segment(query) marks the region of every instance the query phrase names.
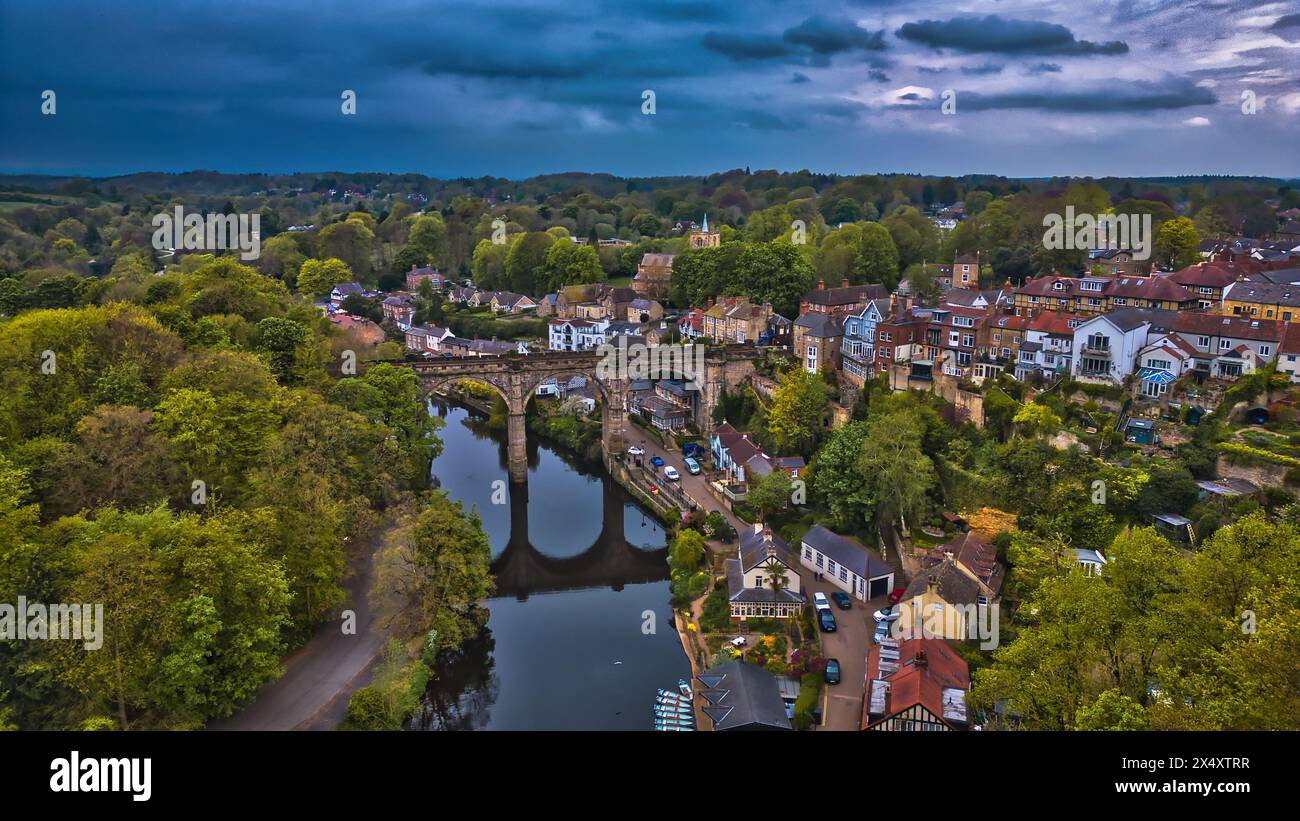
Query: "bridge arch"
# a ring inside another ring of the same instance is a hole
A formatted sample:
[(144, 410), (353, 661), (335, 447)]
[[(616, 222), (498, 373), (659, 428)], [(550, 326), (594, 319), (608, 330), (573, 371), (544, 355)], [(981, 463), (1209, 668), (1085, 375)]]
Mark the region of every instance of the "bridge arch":
[[(623, 376), (603, 374), (599, 366), (603, 356), (597, 350), (576, 352), (540, 352), (526, 355), (512, 354), (497, 356), (406, 360), (403, 364), (416, 372), (423, 392), (427, 395), (452, 382), (466, 380), (484, 383), (501, 395), (507, 407), (507, 443), (509, 474), (512, 482), (526, 482), (527, 471), (525, 410), (537, 387), (548, 378), (569, 375), (586, 376), (600, 395), (602, 407), (602, 446), (607, 463), (624, 448), (624, 418), (628, 380)], [(705, 353), (705, 375), (697, 421), (703, 433), (710, 428), (712, 410), (725, 387), (733, 387), (753, 371), (753, 361), (759, 354), (757, 347), (738, 346), (711, 346)]]

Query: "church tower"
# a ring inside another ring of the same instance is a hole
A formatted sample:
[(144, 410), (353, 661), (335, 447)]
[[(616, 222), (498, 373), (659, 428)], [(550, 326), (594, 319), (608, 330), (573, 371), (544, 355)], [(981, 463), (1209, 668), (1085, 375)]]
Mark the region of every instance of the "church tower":
[(688, 237), (688, 248), (695, 249), (720, 246), (721, 241), (720, 232), (716, 231), (710, 231), (708, 224), (707, 212), (703, 219), (702, 228), (691, 230)]

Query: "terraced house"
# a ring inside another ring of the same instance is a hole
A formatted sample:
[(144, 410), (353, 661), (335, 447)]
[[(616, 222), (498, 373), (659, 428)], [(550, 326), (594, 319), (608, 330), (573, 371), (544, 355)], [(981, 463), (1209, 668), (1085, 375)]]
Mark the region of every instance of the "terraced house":
[(1231, 265), (1208, 262), (1202, 262), (1161, 276), (1197, 294), (1199, 310), (1216, 310), (1216, 306), (1221, 302), (1224, 290), (1241, 276), (1242, 270)]
[[(1300, 287), (1288, 282), (1238, 281), (1227, 287), (1223, 295), (1222, 312), (1228, 316), (1242, 316), (1289, 321), (1300, 319)], [(1296, 277), (1300, 280), (1300, 269)]]
[(843, 333), (839, 321), (832, 315), (816, 313), (802, 314), (794, 324), (794, 347), (795, 355), (801, 366), (809, 373), (817, 373), (823, 370), (832, 371), (838, 367), (841, 342)]
[(870, 284), (851, 286), (848, 279), (844, 277), (839, 288), (827, 288), (824, 280), (820, 280), (816, 288), (803, 296), (800, 306), (800, 314), (817, 313), (843, 318), (851, 314), (858, 313), (872, 300), (886, 298), (890, 295), (884, 285)]
[(875, 376), (875, 361), (876, 329), (889, 309), (889, 301), (884, 299), (870, 300), (860, 311), (845, 316), (842, 332), (840, 352), (842, 374), (847, 381), (860, 388), (864, 385), (865, 381)]
[(712, 340), (723, 343), (757, 343), (760, 337), (766, 332), (772, 316), (772, 307), (768, 302), (760, 305), (752, 303), (745, 297), (725, 297), (710, 305), (703, 315), (703, 335)]
[(1198, 310), (1201, 306), (1198, 295), (1168, 278), (1161, 276), (1080, 276), (1047, 275), (1031, 279), (1014, 292), (1014, 309), (1016, 314), (1030, 318), (1045, 310), (1094, 315), (1125, 308), (1143, 308), (1176, 311)]

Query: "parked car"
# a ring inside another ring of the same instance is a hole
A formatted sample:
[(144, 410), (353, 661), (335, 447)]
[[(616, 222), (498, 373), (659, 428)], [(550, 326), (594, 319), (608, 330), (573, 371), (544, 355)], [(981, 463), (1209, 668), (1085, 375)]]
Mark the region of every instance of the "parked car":
[(694, 443), (687, 443), (682, 446), (683, 457), (698, 458), (704, 456), (705, 450), (701, 445)]
[(887, 606), (873, 613), (873, 618), (876, 622), (885, 623), (891, 622), (897, 620), (901, 614), (891, 606)]
[(680, 479), (680, 475), (674, 466), (668, 466), (664, 468), (665, 478), (670, 481), (676, 481)]
[(839, 591), (831, 592), (831, 598), (840, 609), (845, 610), (851, 610), (851, 599), (846, 593)]
[(814, 592), (814, 606), (819, 611), (828, 610), (830, 609), (828, 601), (825, 595), (820, 592)]
[(903, 587), (898, 587), (889, 594), (888, 601), (890, 605), (894, 605), (901, 601), (907, 589)]
[(738, 636), (729, 641), (733, 646), (740, 647), (745, 645), (747, 640), (745, 636)]
[(834, 685), (840, 683), (841, 679), (841, 674), (840, 665), (837, 659), (829, 657), (825, 671), (825, 680), (827, 684)]
[(823, 632), (836, 632), (837, 626), (835, 619), (832, 613), (829, 609), (818, 610), (819, 626)]
[(890, 635), (890, 622), (886, 621), (881, 621), (877, 623), (873, 638), (873, 643), (878, 644)]
[(664, 459), (656, 455), (650, 458), (650, 463), (656, 467), (662, 467), (665, 463)]
[(632, 456), (637, 457), (643, 456), (645, 452), (643, 448), (636, 446), (634, 446), (627, 449), (627, 453)]
[(698, 462), (693, 458), (687, 456), (684, 460), (684, 464), (688, 472), (693, 475), (697, 475), (701, 472), (701, 468)]

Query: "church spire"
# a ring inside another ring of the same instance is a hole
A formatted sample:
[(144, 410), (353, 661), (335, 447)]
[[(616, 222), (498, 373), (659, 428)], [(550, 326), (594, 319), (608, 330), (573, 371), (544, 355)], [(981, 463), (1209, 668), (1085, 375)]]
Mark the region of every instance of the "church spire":
[(703, 219), (702, 231), (706, 233), (709, 231), (708, 224), (707, 216), (707, 212), (705, 212)]

